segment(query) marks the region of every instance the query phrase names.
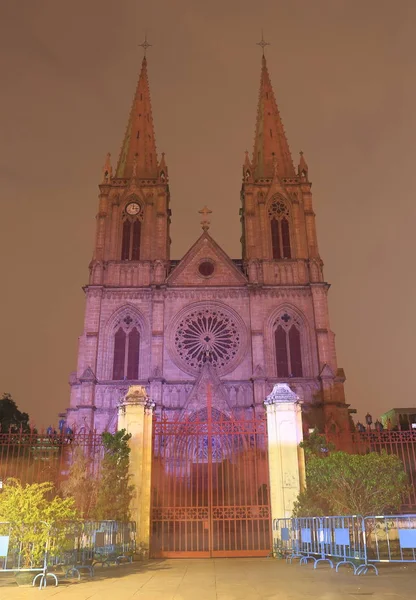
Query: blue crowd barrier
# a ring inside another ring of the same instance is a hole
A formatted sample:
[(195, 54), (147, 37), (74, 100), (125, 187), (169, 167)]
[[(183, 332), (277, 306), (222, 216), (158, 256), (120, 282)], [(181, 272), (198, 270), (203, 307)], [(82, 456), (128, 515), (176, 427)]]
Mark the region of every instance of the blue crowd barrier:
[(296, 520), (291, 518), (285, 518), (281, 519), (273, 519), (273, 549), (271, 554), (275, 557), (284, 558), (289, 562), (296, 558), (301, 558), (302, 556), (299, 551), (299, 538), (297, 529), (295, 523)]
[(281, 519), (273, 519), (273, 554), (291, 562), (293, 558), (299, 558), (301, 565), (312, 561), (315, 569), (322, 563), (326, 563), (337, 572), (342, 565), (348, 565), (352, 567), (355, 575), (361, 575), (371, 571), (378, 575), (378, 566), (382, 563), (416, 563), (416, 514), (407, 515), (387, 515), (362, 517), (358, 515), (340, 516), (308, 517)]
[(368, 516), (364, 518), (364, 524), (366, 535), (366, 543), (367, 549), (364, 564), (360, 565), (357, 570), (357, 574), (364, 574), (371, 568), (377, 571), (376, 563), (412, 563), (416, 562), (416, 514), (409, 514), (407, 515), (392, 515)]
[(58, 585), (59, 577), (76, 577), (80, 579), (82, 572), (87, 572), (92, 578), (95, 564), (106, 566), (112, 563), (132, 562), (136, 549), (136, 530), (135, 523), (124, 523), (113, 521), (78, 521), (51, 524), (45, 523), (28, 524), (0, 523), (0, 572), (33, 572), (33, 585), (37, 585), (41, 588), (46, 587), (47, 578), (51, 578), (54, 584)]
[(304, 564), (311, 560), (314, 564), (315, 570), (320, 563), (327, 562), (331, 568), (335, 567), (338, 572), (340, 565), (350, 565), (355, 571), (357, 562), (365, 560), (365, 537), (362, 517), (354, 515), (345, 516), (306, 517), (297, 519), (297, 528), (300, 532), (300, 540), (299, 551), (302, 556), (299, 564)]

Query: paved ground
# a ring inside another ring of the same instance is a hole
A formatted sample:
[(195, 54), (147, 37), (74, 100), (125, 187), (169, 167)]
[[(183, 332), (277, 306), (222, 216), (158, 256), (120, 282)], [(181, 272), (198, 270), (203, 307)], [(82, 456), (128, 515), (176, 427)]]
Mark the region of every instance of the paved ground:
[(0, 577), (0, 600), (31, 600), (35, 598), (62, 600), (276, 600), (362, 600), (366, 597), (376, 600), (410, 600), (415, 597), (416, 565), (398, 566), (382, 565), (380, 577), (372, 575), (357, 577), (346, 571), (338, 574), (324, 566), (315, 571), (311, 566), (288, 565), (282, 561), (271, 559), (184, 559), (180, 560), (152, 560), (148, 562), (98, 570), (93, 580), (86, 579), (79, 583), (66, 583), (40, 591), (32, 588), (19, 588)]

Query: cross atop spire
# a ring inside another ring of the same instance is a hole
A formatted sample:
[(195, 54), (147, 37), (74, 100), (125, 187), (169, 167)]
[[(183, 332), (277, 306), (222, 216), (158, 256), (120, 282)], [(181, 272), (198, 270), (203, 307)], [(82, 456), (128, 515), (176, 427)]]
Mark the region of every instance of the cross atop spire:
[(262, 49), (262, 53), (263, 57), (265, 56), (265, 52), (264, 51), (266, 46), (270, 45), (270, 43), (264, 40), (263, 29), (262, 30), (262, 34), (261, 41), (256, 43), (256, 45), (259, 45)]
[(140, 44), (139, 43), (139, 47), (142, 47), (144, 50), (144, 57), (146, 57), (146, 53), (148, 48), (152, 46), (152, 44), (148, 43), (147, 38), (147, 31), (145, 34), (144, 42)]
[(210, 225), (210, 220), (208, 219), (208, 215), (212, 213), (212, 209), (211, 211), (206, 205), (199, 211), (198, 211), (203, 217), (201, 224), (203, 231), (207, 231), (209, 229)]

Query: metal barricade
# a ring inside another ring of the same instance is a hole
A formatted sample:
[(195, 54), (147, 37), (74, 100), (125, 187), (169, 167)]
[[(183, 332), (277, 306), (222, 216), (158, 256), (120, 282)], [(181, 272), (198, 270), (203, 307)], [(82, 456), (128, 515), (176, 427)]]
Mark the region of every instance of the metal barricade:
[(338, 572), (340, 565), (349, 565), (353, 568), (355, 573), (357, 568), (366, 559), (366, 550), (363, 517), (355, 515), (349, 516), (303, 517), (295, 520), (299, 536), (299, 552), (302, 556), (299, 564), (306, 564), (309, 560), (313, 561), (315, 570), (320, 563), (326, 562)]
[(58, 586), (59, 577), (81, 577), (81, 573), (86, 571), (92, 577), (94, 573), (94, 565), (99, 564), (106, 566), (112, 563), (132, 562), (136, 549), (136, 530), (135, 523), (124, 523), (112, 521), (79, 521), (50, 524), (42, 522), (34, 524), (15, 524), (7, 522), (0, 523), (0, 572), (33, 572), (33, 585), (39, 584), (40, 588), (46, 587), (48, 577)]
[(103, 521), (99, 522), (89, 522), (88, 533), (94, 548), (95, 560), (95, 564), (99, 563), (107, 565), (111, 563), (120, 564), (123, 562), (131, 562), (136, 551), (136, 535), (135, 522), (123, 523), (112, 521)]
[(85, 530), (88, 526), (88, 522), (64, 522), (54, 525), (51, 529), (49, 549), (47, 561), (48, 567), (48, 572), (55, 574), (55, 576), (72, 577), (81, 578), (81, 572), (87, 572), (91, 578), (94, 576), (94, 549), (88, 538), (85, 534)]
[(367, 550), (365, 563), (360, 566), (357, 570), (357, 575), (364, 574), (371, 568), (378, 573), (377, 566), (373, 563), (411, 563), (416, 562), (416, 514), (411, 514), (407, 515), (393, 515), (369, 516), (364, 518), (365, 533)]
[(301, 558), (302, 556), (299, 552), (299, 538), (298, 531), (296, 524), (297, 519), (291, 518), (286, 518), (282, 519), (273, 519), (273, 549), (271, 554), (275, 557), (280, 558), (284, 558), (289, 562), (296, 558)]
[(355, 515), (341, 516), (307, 517), (284, 519), (274, 519), (273, 524), (273, 555), (286, 558), (289, 562), (294, 558), (300, 558), (300, 564), (306, 564), (310, 559), (316, 569), (319, 564), (326, 562), (338, 572), (340, 565), (351, 565), (355, 575), (361, 575), (371, 571), (378, 575), (377, 565), (383, 563), (416, 563), (416, 514), (404, 515), (361, 516)]
[(39, 588), (46, 587), (47, 567), (47, 559), (49, 544), (50, 525), (44, 522), (34, 523), (20, 523), (0, 522), (0, 572), (27, 573), (33, 573), (33, 578), (32, 582), (35, 586), (39, 578)]
[[(82, 572), (87, 572), (92, 578), (95, 565), (107, 566), (112, 563), (118, 565), (124, 562), (132, 562), (136, 550), (135, 523), (130, 522), (124, 523), (113, 521), (83, 521), (85, 522), (64, 523), (54, 527), (51, 536), (50, 551), (48, 557), (48, 564), (52, 569), (64, 571), (67, 576), (75, 576), (79, 579)], [(54, 551), (55, 547), (59, 548), (59, 552)], [(59, 539), (59, 543), (54, 542)]]

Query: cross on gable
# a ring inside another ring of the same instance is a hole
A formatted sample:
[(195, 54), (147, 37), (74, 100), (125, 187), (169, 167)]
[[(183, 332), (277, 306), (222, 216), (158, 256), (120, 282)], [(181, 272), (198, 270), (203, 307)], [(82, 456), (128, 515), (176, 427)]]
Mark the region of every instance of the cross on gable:
[(207, 218), (209, 214), (213, 213), (212, 212), (206, 205), (199, 211), (198, 211), (203, 217), (201, 224), (203, 230), (206, 231), (209, 229), (210, 224), (210, 220)]

